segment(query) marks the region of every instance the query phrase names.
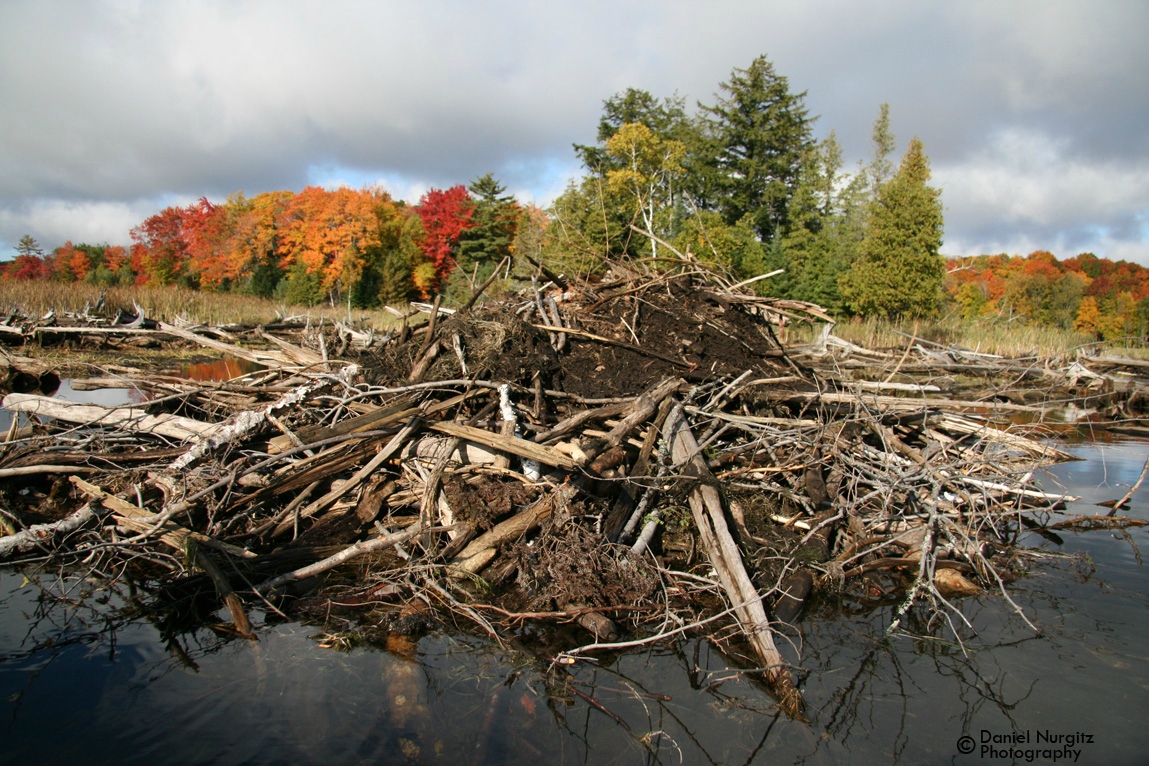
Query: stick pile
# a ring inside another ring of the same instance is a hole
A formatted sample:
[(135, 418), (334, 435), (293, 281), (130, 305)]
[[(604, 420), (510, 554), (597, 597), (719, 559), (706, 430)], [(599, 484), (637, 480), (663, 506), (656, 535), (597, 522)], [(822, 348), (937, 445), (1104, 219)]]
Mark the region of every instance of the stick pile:
[[(802, 714), (793, 667), (776, 646), (777, 631), (796, 621), (813, 593), (898, 602), (892, 631), (911, 613), (961, 621), (954, 597), (991, 590), (1005, 597), (1022, 529), (1045, 526), (1066, 498), (1031, 487), (1033, 468), (1069, 455), (958, 410), (1004, 404), (941, 398), (925, 384), (863, 386), (828, 339), (789, 355), (777, 340), (777, 329), (802, 318), (829, 319), (814, 305), (751, 297), (711, 274), (692, 268), (650, 276), (618, 271), (611, 281), (577, 285), (542, 272), (529, 290), (457, 312), (417, 304), (397, 331), (379, 336), (340, 326), (287, 339), (261, 331), (259, 348), (227, 334), (160, 324), (148, 331), (258, 362), (266, 369), (241, 379), (204, 385), (157, 375), (102, 378), (101, 384), (135, 388), (140, 405), (105, 408), (12, 392), (3, 407), (17, 414), (0, 457), (0, 558), (28, 564), (70, 562), (98, 577), (209, 581), (238, 635), (253, 635), (245, 610), (254, 605), (289, 613), (381, 620), (392, 633), (447, 615), (501, 641), (528, 624), (578, 624), (583, 633), (549, 652), (558, 663), (702, 629), (760, 673), (790, 714)], [(920, 364), (908, 350), (867, 364)]]

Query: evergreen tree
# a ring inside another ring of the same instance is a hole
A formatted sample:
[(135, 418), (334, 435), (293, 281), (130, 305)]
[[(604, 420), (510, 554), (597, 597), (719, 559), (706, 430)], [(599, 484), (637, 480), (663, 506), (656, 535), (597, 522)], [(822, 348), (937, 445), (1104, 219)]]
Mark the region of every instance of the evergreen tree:
[(807, 151), (790, 206), (790, 224), (781, 241), (781, 256), (778, 267), (787, 269), (788, 277), (771, 282), (772, 287), (786, 285), (787, 291), (776, 295), (814, 302), (833, 312), (839, 312), (843, 309), (838, 282), (855, 260), (862, 237), (865, 181), (860, 173), (851, 177), (842, 175), (842, 151), (832, 131), (827, 138)]
[(745, 215), (751, 214), (755, 229), (763, 242), (768, 243), (788, 225), (790, 199), (797, 184), (804, 154), (812, 142), (812, 122), (804, 105), (805, 93), (791, 94), (786, 76), (779, 76), (765, 56), (758, 56), (747, 69), (734, 69), (729, 82), (719, 84), (722, 92), (714, 106), (700, 105), (714, 151), (711, 159), (716, 195), (715, 203), (727, 222), (733, 225)]
[(867, 170), (870, 182), (870, 190), (873, 195), (877, 195), (880, 186), (890, 178), (893, 172), (893, 164), (890, 159), (896, 149), (896, 140), (891, 128), (888, 102), (880, 105), (879, 116), (875, 122), (872, 134), (872, 155), (870, 164)]
[(512, 196), (504, 194), (506, 190), (490, 172), (471, 182), (468, 189), (472, 196), (472, 213), (470, 219), (473, 225), (461, 233), (458, 242), (458, 273), (469, 279), (473, 278), (480, 282), (490, 275), (504, 257), (511, 254), (517, 227), (519, 207)]
[(42, 248), (34, 237), (26, 234), (21, 237), (15, 248), (18, 254), (23, 256), (32, 257), (43, 258), (44, 252)]
[(944, 263), (939, 254), (943, 230), (943, 215), (939, 189), (929, 186), (930, 170), (921, 142), (916, 136), (911, 142), (896, 174), (880, 186), (877, 195), (869, 204), (865, 232), (858, 257), (841, 282), (841, 293), (850, 309), (858, 314), (876, 314), (884, 317), (921, 316), (934, 312), (940, 303), (942, 284), (945, 276)]

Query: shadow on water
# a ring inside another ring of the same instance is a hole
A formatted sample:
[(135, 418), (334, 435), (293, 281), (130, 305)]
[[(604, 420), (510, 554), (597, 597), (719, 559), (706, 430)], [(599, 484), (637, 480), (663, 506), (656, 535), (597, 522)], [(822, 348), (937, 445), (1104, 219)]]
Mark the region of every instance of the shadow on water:
[[(1141, 720), (1149, 705), (1149, 579), (1140, 560), (1149, 532), (1133, 528), (1122, 531), (1059, 532), (1061, 543), (1026, 532), (1028, 574), (1010, 586), (1010, 596), (1043, 633), (1036, 636), (999, 592), (963, 599), (959, 607), (971, 625), (954, 632), (945, 620), (914, 612), (902, 632), (886, 638), (897, 601), (824, 596), (789, 635), (788, 654), (800, 667), (808, 722), (790, 720), (779, 713), (771, 697), (705, 639), (687, 639), (564, 667), (472, 637), (437, 631), (410, 643), (342, 648), (323, 629), (254, 614), (258, 642), (241, 641), (203, 627), (196, 605), (146, 580), (119, 580), (109, 592), (80, 576), (40, 575), (38, 584), (11, 570), (0, 571), (0, 763), (454, 763), (734, 764), (957, 763), (1012, 762), (958, 751), (957, 740), (1028, 732), (1030, 748), (1039, 748), (1038, 733), (1092, 735), (1077, 763), (1142, 763), (1149, 748), (1149, 729)], [(1084, 496), (1067, 514), (1093, 514), (1095, 502), (1120, 496), (1139, 476), (1149, 444), (1125, 444), (1076, 447), (1085, 461), (1058, 466), (1042, 483)], [(1128, 516), (1146, 519), (1149, 496), (1136, 495)]]

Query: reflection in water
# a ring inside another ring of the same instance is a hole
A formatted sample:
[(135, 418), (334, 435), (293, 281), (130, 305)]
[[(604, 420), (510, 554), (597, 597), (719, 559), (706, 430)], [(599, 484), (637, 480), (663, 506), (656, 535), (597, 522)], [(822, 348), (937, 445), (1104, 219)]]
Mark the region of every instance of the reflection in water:
[[(85, 404), (95, 404), (107, 407), (144, 404), (154, 396), (152, 392), (138, 385), (115, 388), (108, 387), (100, 388), (74, 387), (72, 379), (57, 379), (53, 389), (42, 393), (67, 401)], [(156, 378), (172, 378), (196, 382), (230, 381), (264, 369), (260, 364), (232, 357), (224, 357), (219, 359), (181, 364), (172, 368), (156, 374)], [(0, 430), (6, 430), (11, 424), (12, 414), (0, 407)], [(18, 414), (18, 426), (28, 425), (28, 415)]]
[[(393, 653), (372, 646), (343, 651), (315, 639), (325, 628), (255, 619), (259, 642), (230, 639), (146, 607), (156, 599), (146, 583), (119, 582), (115, 592), (99, 596), (85, 580), (46, 578), (44, 592), (11, 571), (0, 576), (0, 763), (110, 762), (247, 763), (528, 763), (713, 764), (984, 763), (978, 752), (962, 757), (955, 748), (959, 736), (1019, 731), (1092, 734), (1079, 763), (1140, 763), (1149, 749), (1149, 729), (1141, 720), (1149, 705), (1149, 579), (1138, 557), (1149, 532), (1133, 527), (1127, 533), (1061, 531), (1062, 544), (1027, 533), (1029, 575), (1012, 584), (1010, 594), (1043, 633), (1036, 636), (998, 593), (963, 599), (960, 608), (971, 624), (958, 641), (947, 623), (912, 611), (899, 635), (884, 636), (898, 604), (825, 598), (815, 604), (785, 651), (801, 668), (808, 723), (780, 716), (771, 697), (705, 639), (688, 639), (563, 667), (471, 637), (437, 632)], [(1081, 448), (1088, 461), (1060, 466), (1047, 482), (1086, 497), (1066, 513), (1093, 513), (1090, 503), (1119, 496), (1136, 480), (1149, 447), (1141, 444)], [(1136, 495), (1128, 515), (1145, 519), (1149, 495)]]
[(165, 374), (198, 382), (221, 381), (232, 380), (265, 368), (260, 365), (246, 360), (230, 357), (225, 357), (217, 360), (206, 361), (184, 364)]

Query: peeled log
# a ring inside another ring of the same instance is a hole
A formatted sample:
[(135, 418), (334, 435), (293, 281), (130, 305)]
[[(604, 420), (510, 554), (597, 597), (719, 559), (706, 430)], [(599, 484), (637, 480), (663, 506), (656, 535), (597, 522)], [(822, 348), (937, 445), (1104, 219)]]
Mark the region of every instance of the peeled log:
[(943, 596), (976, 595), (981, 592), (981, 588), (966, 578), (961, 572), (955, 569), (939, 569), (934, 572), (934, 584)]
[(140, 407), (120, 407), (108, 408), (96, 405), (80, 404), (36, 395), (12, 393), (3, 398), (3, 407), (12, 412), (20, 412), (49, 417), (75, 424), (114, 427), (125, 432), (154, 434), (180, 440), (209, 436), (219, 430), (219, 425), (170, 414), (149, 415)]
[(739, 624), (765, 671), (766, 678), (787, 714), (793, 717), (800, 717), (803, 703), (800, 693), (795, 687), (786, 662), (777, 649), (761, 597), (746, 572), (739, 549), (729, 530), (715, 479), (699, 454), (698, 445), (684, 418), (675, 422), (673, 433), (666, 435), (672, 442), (672, 457), (676, 466), (681, 466), (684, 473), (693, 474), (699, 483), (691, 492), (689, 501), (703, 548), (717, 575), (727, 599), (732, 605)]

